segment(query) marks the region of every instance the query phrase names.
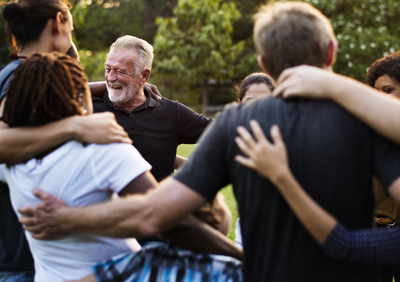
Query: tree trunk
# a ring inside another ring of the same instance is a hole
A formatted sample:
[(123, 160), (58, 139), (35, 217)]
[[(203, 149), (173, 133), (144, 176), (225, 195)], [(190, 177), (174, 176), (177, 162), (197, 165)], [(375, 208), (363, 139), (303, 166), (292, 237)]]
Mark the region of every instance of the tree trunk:
[(208, 80), (206, 79), (204, 80), (203, 81), (203, 85), (202, 102), (202, 114), (205, 115), (206, 115), (206, 111), (209, 103), (208, 88)]

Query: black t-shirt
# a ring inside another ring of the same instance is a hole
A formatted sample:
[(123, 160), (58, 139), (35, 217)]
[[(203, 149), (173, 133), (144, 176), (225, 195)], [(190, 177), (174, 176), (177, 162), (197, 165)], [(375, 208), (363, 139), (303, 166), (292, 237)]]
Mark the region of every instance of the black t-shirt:
[(273, 282), (290, 281), (318, 282), (323, 281), (377, 281), (377, 266), (356, 264), (333, 260), (327, 257), (297, 219), (277, 190), (269, 181), (260, 177), (257, 173), (238, 164), (233, 159), (240, 151), (234, 142), (237, 125), (244, 125), (249, 131), (249, 121), (253, 119), (258, 120), (270, 141), (270, 127), (275, 124), (279, 125), (288, 150), (290, 168), (299, 182), (316, 201), (349, 229), (372, 228), (374, 204), (371, 175), (375, 173), (384, 187), (388, 187), (400, 174), (400, 149), (374, 132), (331, 101), (289, 100), (268, 97), (229, 110), (218, 118), (206, 131), (186, 165), (174, 177), (208, 199), (212, 198), (220, 188), (232, 182), (240, 213), (244, 252), (244, 280)]
[(109, 111), (115, 114), (116, 120), (125, 130), (129, 135), (132, 140), (135, 147), (141, 154), (145, 160), (149, 162), (153, 167), (151, 171), (157, 181), (161, 181), (173, 172), (177, 146), (181, 144), (192, 144), (196, 143), (200, 136), (211, 120), (203, 116), (198, 114), (183, 104), (163, 98), (159, 102), (152, 99), (146, 90), (144, 94), (148, 97), (146, 102), (136, 108), (131, 112), (121, 107), (113, 105), (106, 92), (102, 98), (93, 98), (93, 104), (94, 112), (100, 112)]

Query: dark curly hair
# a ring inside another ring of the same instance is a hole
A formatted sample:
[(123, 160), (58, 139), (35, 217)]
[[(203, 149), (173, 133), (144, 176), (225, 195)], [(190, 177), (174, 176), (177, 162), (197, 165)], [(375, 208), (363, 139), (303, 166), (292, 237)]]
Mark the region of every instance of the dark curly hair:
[(237, 93), (238, 98), (241, 102), (242, 100), (246, 94), (247, 90), (249, 89), (251, 85), (256, 84), (264, 84), (270, 89), (271, 93), (276, 87), (277, 86), (275, 82), (271, 77), (264, 73), (261, 72), (257, 73), (253, 73), (245, 77), (245, 78), (239, 85), (235, 85), (235, 86)]
[(387, 75), (393, 80), (400, 83), (400, 51), (393, 53), (378, 60), (373, 63), (368, 71), (366, 79), (368, 85), (374, 87), (376, 80), (383, 75)]
[(2, 119), (11, 127), (33, 126), (37, 126), (60, 120), (67, 117), (75, 115), (85, 115), (82, 108), (84, 99), (89, 95), (86, 76), (83, 69), (78, 62), (67, 55), (55, 52), (56, 53), (36, 53), (19, 65), (15, 71), (7, 92), (13, 95), (7, 95), (4, 111)]

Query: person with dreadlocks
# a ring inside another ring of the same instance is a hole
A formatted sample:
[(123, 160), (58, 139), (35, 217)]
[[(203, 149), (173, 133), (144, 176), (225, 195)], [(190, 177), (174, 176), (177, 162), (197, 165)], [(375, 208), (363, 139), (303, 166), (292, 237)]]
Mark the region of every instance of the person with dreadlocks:
[[(147, 174), (151, 167), (130, 144), (86, 145), (78, 141), (71, 141), (47, 150), (36, 155), (25, 163), (15, 165), (7, 164), (0, 165), (0, 180), (9, 184), (11, 203), (16, 213), (19, 206), (38, 201), (32, 192), (32, 187), (41, 187), (58, 195), (71, 205), (85, 205), (104, 201), (111, 198), (113, 192), (123, 195), (142, 192), (154, 186), (154, 180)], [(91, 96), (83, 69), (69, 56), (58, 53), (36, 53), (21, 63), (15, 71), (9, 86), (10, 94), (5, 101), (2, 119), (10, 128), (40, 126), (75, 115), (84, 116), (92, 113)], [(101, 260), (130, 250), (125, 240), (75, 234), (71, 234), (55, 241), (40, 241), (33, 239), (27, 231), (26, 236), (35, 261), (35, 281), (60, 281), (81, 278), (87, 275), (93, 264)]]
[[(57, 51), (65, 53), (72, 44), (71, 35), (73, 24), (68, 0), (19, 0), (13, 3), (3, 4), (2, 9), (2, 15), (6, 22), (6, 32), (16, 53), (12, 56), (14, 61), (5, 67), (0, 73), (0, 102), (4, 103), (6, 95), (11, 99), (12, 93), (8, 91), (8, 85), (14, 71), (23, 60), (35, 52), (46, 52)], [(17, 163), (22, 162), (57, 145), (73, 139), (88, 143), (102, 143), (119, 142), (132, 143), (125, 131), (116, 123), (114, 115), (107, 113), (88, 116), (74, 116), (38, 127), (9, 128), (5, 122), (0, 122), (0, 163)], [(4, 230), (0, 234), (0, 282), (6, 282), (10, 281), (29, 282), (33, 281), (33, 261), (24, 234), (10, 203), (8, 186), (0, 182), (0, 230)], [(24, 82), (23, 87), (31, 87)]]

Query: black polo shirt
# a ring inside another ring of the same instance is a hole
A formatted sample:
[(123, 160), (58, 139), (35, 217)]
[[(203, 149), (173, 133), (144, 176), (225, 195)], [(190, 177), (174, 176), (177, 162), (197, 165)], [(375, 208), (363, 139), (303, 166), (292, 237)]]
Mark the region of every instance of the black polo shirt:
[(100, 112), (109, 111), (115, 114), (116, 120), (125, 130), (129, 135), (133, 142), (133, 144), (141, 154), (153, 167), (151, 171), (157, 181), (161, 181), (173, 172), (177, 146), (181, 144), (192, 144), (196, 143), (198, 139), (211, 120), (195, 112), (186, 106), (175, 101), (163, 98), (159, 101), (154, 100), (145, 89), (147, 101), (130, 112), (123, 108), (115, 105), (110, 101), (107, 91), (102, 98), (93, 97), (93, 106), (94, 112)]

